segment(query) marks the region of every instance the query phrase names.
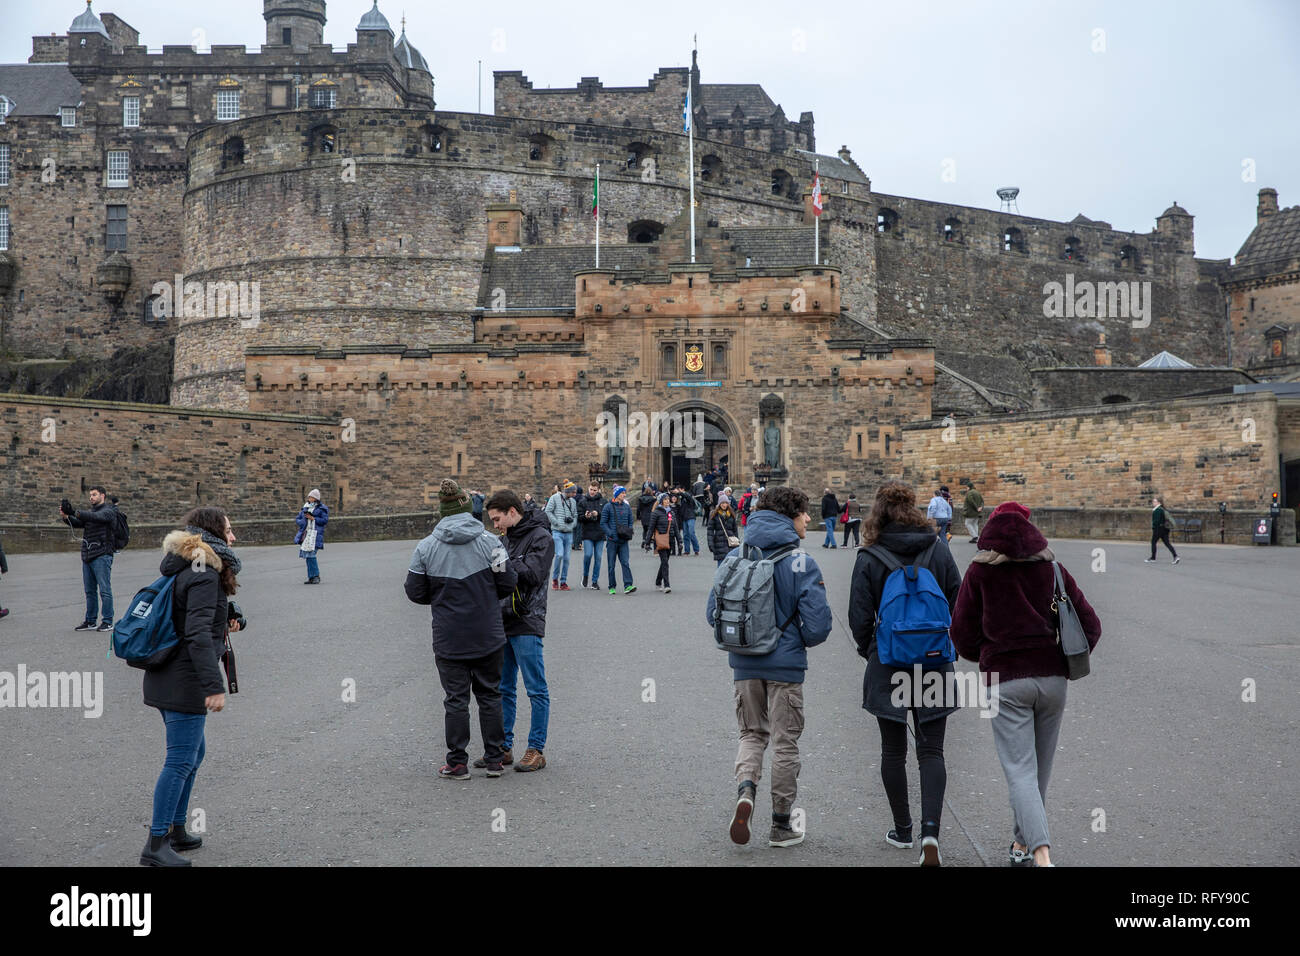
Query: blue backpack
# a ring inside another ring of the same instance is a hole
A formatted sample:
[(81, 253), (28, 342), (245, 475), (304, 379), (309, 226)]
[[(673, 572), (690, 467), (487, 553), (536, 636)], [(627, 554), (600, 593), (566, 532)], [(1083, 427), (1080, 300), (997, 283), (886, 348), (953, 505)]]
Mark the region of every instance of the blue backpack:
[(173, 587), (176, 576), (163, 576), (137, 593), (130, 603), (128, 613), (113, 626), (112, 651), (131, 666), (143, 669), (153, 669), (165, 663), (175, 650), (180, 641), (173, 624)]
[(932, 572), (926, 567), (938, 543), (937, 540), (919, 554), (912, 565), (905, 565), (893, 553), (878, 545), (866, 549), (891, 569), (883, 587), (876, 623), (877, 657), (882, 664), (892, 667), (911, 668), (919, 664), (924, 669), (934, 668), (956, 660), (957, 655), (949, 634), (951, 618), (948, 602)]

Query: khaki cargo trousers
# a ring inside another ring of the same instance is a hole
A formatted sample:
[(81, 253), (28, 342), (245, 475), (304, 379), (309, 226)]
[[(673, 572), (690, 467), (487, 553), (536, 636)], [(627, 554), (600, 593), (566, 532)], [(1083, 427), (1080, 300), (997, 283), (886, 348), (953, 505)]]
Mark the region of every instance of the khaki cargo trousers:
[(740, 737), (736, 766), (736, 783), (748, 780), (758, 783), (761, 776), (763, 757), (770, 741), (772, 745), (771, 784), (773, 813), (790, 814), (797, 794), (797, 779), (801, 767), (798, 748), (798, 740), (804, 728), (803, 684), (745, 678), (734, 682), (735, 704)]

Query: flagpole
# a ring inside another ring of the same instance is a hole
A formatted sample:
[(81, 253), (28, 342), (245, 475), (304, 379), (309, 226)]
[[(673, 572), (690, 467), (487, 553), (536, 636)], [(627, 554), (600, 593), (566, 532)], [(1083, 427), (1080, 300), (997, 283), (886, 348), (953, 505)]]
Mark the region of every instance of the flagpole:
[(694, 166), (693, 153), (693, 105), (691, 99), (690, 79), (688, 77), (687, 104), (689, 131), (689, 148), (688, 146), (690, 189), (689, 197), (690, 205), (690, 261), (693, 265), (696, 261), (695, 222)]
[[(814, 262), (815, 265), (820, 265), (819, 246), (819, 229), (820, 215), (814, 210), (815, 231)], [(815, 160), (815, 181), (819, 189), (819, 160)]]
[(596, 225), (596, 237), (595, 268), (599, 269), (600, 264), (599, 253), (599, 203), (598, 199), (599, 177), (599, 162), (596, 167), (593, 209)]

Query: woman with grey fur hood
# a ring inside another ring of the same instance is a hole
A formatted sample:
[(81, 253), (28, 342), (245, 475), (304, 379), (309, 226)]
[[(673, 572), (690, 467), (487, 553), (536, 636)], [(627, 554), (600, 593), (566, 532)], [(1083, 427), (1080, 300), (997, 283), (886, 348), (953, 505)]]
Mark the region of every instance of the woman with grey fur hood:
[(217, 507), (196, 508), (185, 517), (186, 528), (169, 533), (164, 540), (160, 574), (175, 578), (172, 589), (172, 622), (179, 640), (173, 652), (163, 664), (146, 671), (143, 683), (144, 704), (159, 709), (166, 728), (166, 759), (154, 791), (152, 823), (139, 863), (150, 866), (190, 866), (190, 862), (177, 852), (200, 847), (202, 838), (186, 833), (189, 801), (198, 769), (205, 755), (205, 725), (207, 712), (219, 712), (225, 707), (225, 688), (219, 662), (226, 649), (228, 631), (240, 629), (239, 621), (230, 622), (228, 596), (235, 594), (241, 563), (230, 546), (236, 539), (225, 511)]

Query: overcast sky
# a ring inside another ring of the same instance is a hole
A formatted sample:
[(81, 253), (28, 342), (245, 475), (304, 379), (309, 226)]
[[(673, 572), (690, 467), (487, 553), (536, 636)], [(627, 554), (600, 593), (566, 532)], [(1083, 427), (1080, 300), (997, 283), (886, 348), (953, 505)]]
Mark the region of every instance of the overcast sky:
[[(813, 110), (819, 151), (832, 153), (845, 143), (880, 192), (997, 209), (996, 187), (1019, 185), (1022, 214), (1066, 221), (1081, 212), (1121, 229), (1148, 232), (1158, 214), (1175, 200), (1196, 217), (1196, 255), (1213, 259), (1233, 256), (1255, 224), (1256, 193), (1261, 186), (1275, 186), (1282, 206), (1300, 204), (1300, 3), (1295, 0), (998, 0), (905, 0), (827, 5), (767, 2), (629, 2), (621, 5), (500, 0), (492, 4), (381, 0), (380, 7), (398, 32), (406, 14), (408, 36), (431, 64), (439, 109), (477, 110), (476, 65), (482, 59), (484, 112), (491, 112), (491, 71), (522, 70), (537, 87), (572, 87), (581, 76), (599, 76), (606, 85), (644, 85), (659, 67), (689, 65), (692, 34), (698, 34), (703, 82), (759, 82), (791, 118)], [(96, 0), (96, 13), (113, 12), (137, 28), (148, 48), (191, 42), (260, 44), (265, 35), (261, 0)], [(63, 33), (84, 6), (76, 0), (18, 4), (6, 0), (0, 62), (26, 62), (33, 34)], [(371, 0), (330, 0), (325, 38), (338, 49), (355, 40), (355, 27)]]

